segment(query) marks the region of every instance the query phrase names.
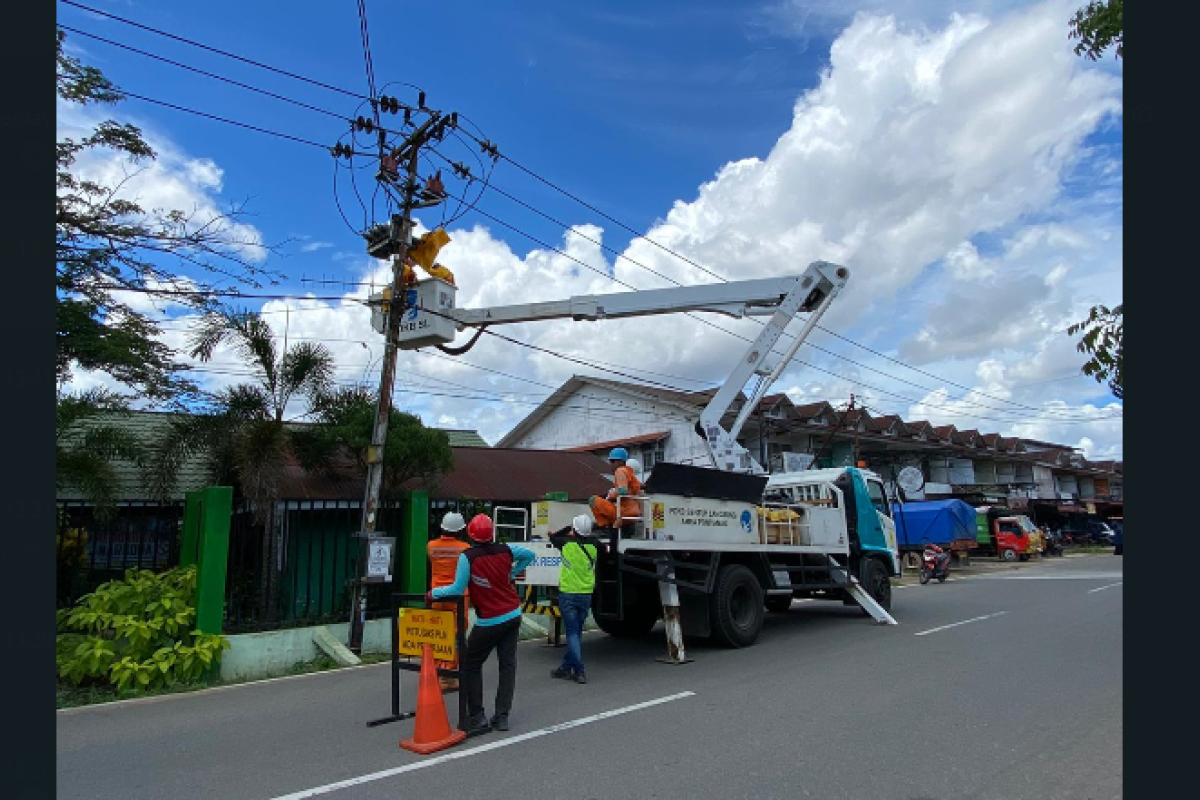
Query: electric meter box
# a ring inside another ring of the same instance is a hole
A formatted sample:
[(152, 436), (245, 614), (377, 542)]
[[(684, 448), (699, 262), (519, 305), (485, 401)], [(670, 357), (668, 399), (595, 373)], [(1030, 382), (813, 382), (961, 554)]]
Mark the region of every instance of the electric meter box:
[[(399, 346), (403, 349), (414, 349), (431, 345), (452, 343), (457, 335), (456, 322), (442, 315), (455, 308), (456, 287), (441, 279), (432, 277), (417, 282), (414, 286), (407, 287), (404, 292), (404, 300), (398, 339)], [(372, 326), (379, 332), (384, 332), (385, 317), (377, 307), (373, 313)], [(376, 301), (384, 299), (382, 293), (371, 297)]]

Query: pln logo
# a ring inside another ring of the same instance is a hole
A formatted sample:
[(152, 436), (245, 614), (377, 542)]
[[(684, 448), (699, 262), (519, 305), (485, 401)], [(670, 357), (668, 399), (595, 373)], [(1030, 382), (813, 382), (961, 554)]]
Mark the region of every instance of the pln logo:
[(405, 294), (405, 308), (404, 319), (410, 321), (416, 320), (420, 310), (418, 301), (417, 290), (413, 289), (408, 289)]
[(741, 513), (740, 521), (741, 527), (744, 532), (748, 533), (752, 533), (752, 516), (750, 510), (746, 510)]

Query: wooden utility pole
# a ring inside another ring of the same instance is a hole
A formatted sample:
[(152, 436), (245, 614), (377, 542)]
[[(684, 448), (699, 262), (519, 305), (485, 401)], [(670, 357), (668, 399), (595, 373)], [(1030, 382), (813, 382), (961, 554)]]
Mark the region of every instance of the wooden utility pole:
[[(416, 204), (419, 157), (421, 148), (431, 140), (440, 139), (449, 120), (436, 111), (431, 111), (429, 119), (411, 133), (391, 154), (398, 164), (403, 163), (402, 210), (388, 224), (387, 241), (382, 245), (392, 258), (391, 296), (385, 316), (385, 345), (372, 439), (367, 452), (367, 475), (359, 537), (368, 540), (376, 536), (384, 466), (384, 454), (391, 411), (398, 347), (398, 339), (404, 308), (405, 286), (404, 281), (405, 261), (412, 244), (413, 221), (410, 216)], [(357, 654), (361, 651), (366, 612), (365, 573), (366, 557), (360, 559), (351, 606), (349, 649)], [(368, 237), (368, 252), (375, 256), (380, 244)], [(380, 181), (389, 180), (383, 169), (382, 148)]]

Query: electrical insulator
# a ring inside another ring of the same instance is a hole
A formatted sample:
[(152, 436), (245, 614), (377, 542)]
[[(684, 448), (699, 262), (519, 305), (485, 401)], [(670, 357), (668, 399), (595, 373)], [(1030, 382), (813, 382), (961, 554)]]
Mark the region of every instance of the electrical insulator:
[(426, 108), (425, 104), (426, 98), (425, 92), (421, 91), (418, 96), (418, 107), (423, 110)]
[(411, 125), (411, 109), (405, 106), (404, 111), (404, 121), (405, 125)]
[(450, 120), (449, 124), (451, 128), (457, 128), (458, 124), (458, 116), (457, 112), (452, 112), (450, 115)]

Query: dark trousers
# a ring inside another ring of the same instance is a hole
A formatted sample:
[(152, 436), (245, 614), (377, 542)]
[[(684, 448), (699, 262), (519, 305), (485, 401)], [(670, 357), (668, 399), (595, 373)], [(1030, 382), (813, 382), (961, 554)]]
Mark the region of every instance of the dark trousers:
[(468, 637), (462, 664), (462, 682), (466, 697), (468, 713), (473, 720), (484, 715), (482, 667), (494, 648), (497, 652), (499, 663), (499, 680), (495, 701), (495, 714), (506, 714), (510, 711), (515, 688), (518, 644), (521, 617), (493, 626), (474, 625)]

